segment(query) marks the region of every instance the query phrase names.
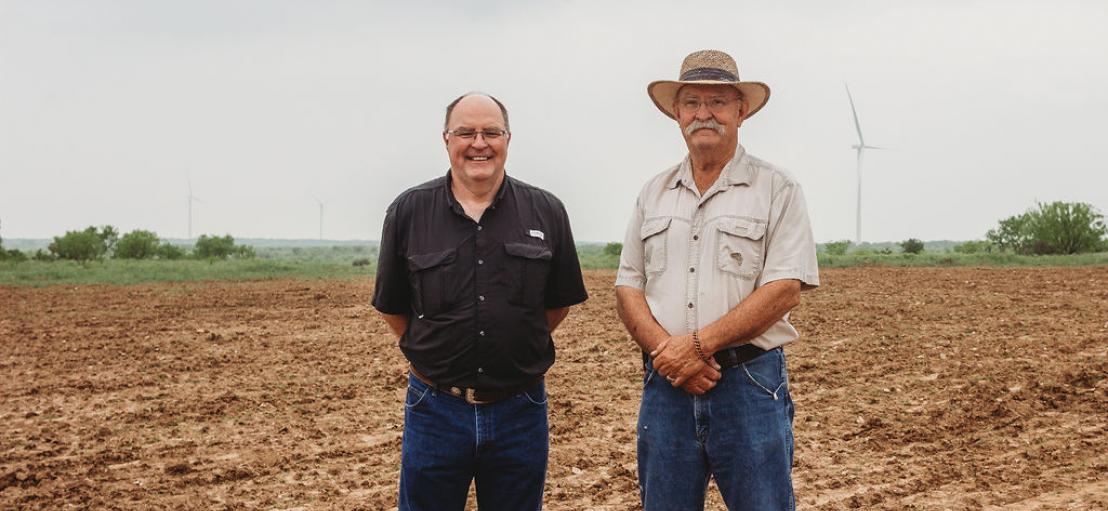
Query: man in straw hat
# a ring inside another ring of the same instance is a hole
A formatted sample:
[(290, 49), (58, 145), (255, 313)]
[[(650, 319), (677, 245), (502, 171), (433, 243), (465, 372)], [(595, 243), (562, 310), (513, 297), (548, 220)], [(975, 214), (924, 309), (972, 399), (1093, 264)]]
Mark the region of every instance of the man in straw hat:
[(646, 89), (657, 108), (678, 123), (688, 149), (687, 158), (649, 180), (640, 192), (626, 233), (616, 284), (617, 309), (624, 324), (642, 350), (646, 374), (638, 424), (638, 463), (641, 499), (645, 510), (702, 509), (709, 476), (715, 478), (729, 510), (767, 511), (795, 509), (791, 480), (793, 406), (788, 390), (785, 360), (781, 347), (799, 337), (787, 314), (799, 302), (801, 290), (819, 286), (816, 253), (802, 189), (790, 174), (747, 153), (738, 142), (738, 127), (766, 104), (770, 90), (764, 83), (740, 81), (735, 61), (724, 52), (707, 50), (691, 53), (682, 64), (678, 80), (652, 82)]
[(470, 92), (447, 105), (443, 139), (451, 164), (446, 175), (405, 191), (389, 206), (384, 223), (373, 304), (400, 339), (398, 344), (411, 365), (406, 395), (399, 495), (399, 510), (463, 510), (472, 481), (475, 485), (479, 509), (511, 511), (541, 508), (549, 444), (544, 374), (554, 361), (552, 333), (571, 307), (587, 299), (566, 210), (554, 195), (506, 175), (505, 164), (511, 135), (505, 106), (490, 95)]

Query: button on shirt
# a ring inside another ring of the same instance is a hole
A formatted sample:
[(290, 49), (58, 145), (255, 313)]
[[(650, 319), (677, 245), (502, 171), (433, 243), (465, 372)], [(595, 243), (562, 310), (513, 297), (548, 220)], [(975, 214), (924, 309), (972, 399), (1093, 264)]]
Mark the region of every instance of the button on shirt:
[(400, 339), (400, 348), (416, 370), (438, 384), (491, 390), (518, 386), (543, 374), (554, 362), (554, 348), (544, 311), (581, 303), (587, 298), (567, 214), (561, 202), (548, 192), (506, 176), (493, 201), (477, 222), (467, 216), (452, 194), (449, 174), (402, 193), (387, 210), (381, 241), (373, 305), (384, 314), (409, 314), (409, 326)]
[[(684, 335), (708, 325), (726, 314), (759, 287), (775, 280), (797, 279), (806, 290), (819, 285), (816, 251), (802, 191), (798, 183), (787, 172), (748, 154), (739, 146), (733, 159), (727, 164), (714, 184), (702, 196), (696, 188), (689, 158), (651, 179), (643, 188), (638, 198), (626, 233), (616, 284), (643, 290), (653, 316), (670, 335)], [(798, 334), (786, 315), (750, 343), (768, 350), (795, 340)]]

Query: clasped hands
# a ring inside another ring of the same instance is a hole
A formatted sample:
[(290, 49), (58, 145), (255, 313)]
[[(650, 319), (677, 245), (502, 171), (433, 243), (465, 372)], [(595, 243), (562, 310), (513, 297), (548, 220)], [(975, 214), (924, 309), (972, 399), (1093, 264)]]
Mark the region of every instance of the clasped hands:
[(693, 343), (692, 335), (667, 337), (650, 354), (655, 371), (665, 377), (672, 386), (681, 388), (690, 394), (701, 395), (712, 389), (717, 383), (721, 376), (719, 364), (713, 359), (709, 357), (710, 363), (706, 362), (699, 357)]

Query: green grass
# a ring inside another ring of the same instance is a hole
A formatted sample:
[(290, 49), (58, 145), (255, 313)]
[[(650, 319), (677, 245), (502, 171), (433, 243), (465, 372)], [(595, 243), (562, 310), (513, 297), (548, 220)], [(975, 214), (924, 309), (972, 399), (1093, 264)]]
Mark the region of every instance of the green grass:
[[(298, 249), (277, 247), (259, 250), (258, 258), (249, 260), (207, 261), (188, 260), (168, 261), (141, 261), (109, 260), (82, 265), (67, 261), (44, 262), (28, 261), (17, 263), (0, 261), (0, 286), (34, 286), (96, 284), (133, 284), (151, 282), (218, 280), (254, 280), (288, 278), (320, 279), (365, 277), (375, 275), (376, 247), (307, 247)], [(946, 252), (925, 252), (917, 255), (900, 253), (888, 254), (858, 253), (834, 256), (823, 253), (818, 255), (820, 268), (875, 267), (1004, 267), (1027, 266), (1079, 266), (1108, 265), (1108, 252), (1088, 254), (1049, 256), (1023, 256), (1005, 253), (962, 254)], [(578, 246), (578, 255), (582, 267), (588, 269), (613, 269), (618, 267), (619, 256), (604, 253), (604, 244), (587, 243)], [(358, 267), (352, 265), (354, 259), (368, 259), (371, 265)]]
[(85, 266), (69, 261), (42, 262), (28, 261), (18, 263), (0, 262), (0, 285), (41, 286), (64, 284), (116, 284), (120, 285), (150, 282), (215, 280), (257, 280), (287, 278), (353, 278), (374, 275), (373, 266), (356, 267), (351, 264), (311, 261), (251, 259), (252, 260), (204, 261), (191, 260), (159, 261), (109, 260), (91, 263)]
[(1032, 266), (1043, 267), (1108, 265), (1108, 252), (1067, 255), (1048, 255), (1036, 256), (1005, 253), (988, 253), (970, 254), (925, 252), (920, 254), (895, 253), (891, 254), (850, 254), (834, 256), (823, 253), (818, 254), (819, 267), (824, 268), (872, 267), (975, 267), (979, 266), (1002, 267)]

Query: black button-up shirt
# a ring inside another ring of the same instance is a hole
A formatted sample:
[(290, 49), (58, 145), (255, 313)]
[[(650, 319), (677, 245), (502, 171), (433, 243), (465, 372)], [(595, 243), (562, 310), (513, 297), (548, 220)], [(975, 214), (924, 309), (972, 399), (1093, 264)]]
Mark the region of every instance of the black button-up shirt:
[(415, 369), (438, 384), (491, 390), (519, 385), (545, 373), (554, 361), (554, 347), (544, 311), (581, 303), (587, 298), (568, 218), (562, 203), (550, 193), (507, 176), (479, 223), (468, 217), (452, 195), (450, 174), (405, 191), (388, 208), (382, 233), (373, 306), (385, 314), (407, 314), (411, 319), (399, 342), (402, 351)]

